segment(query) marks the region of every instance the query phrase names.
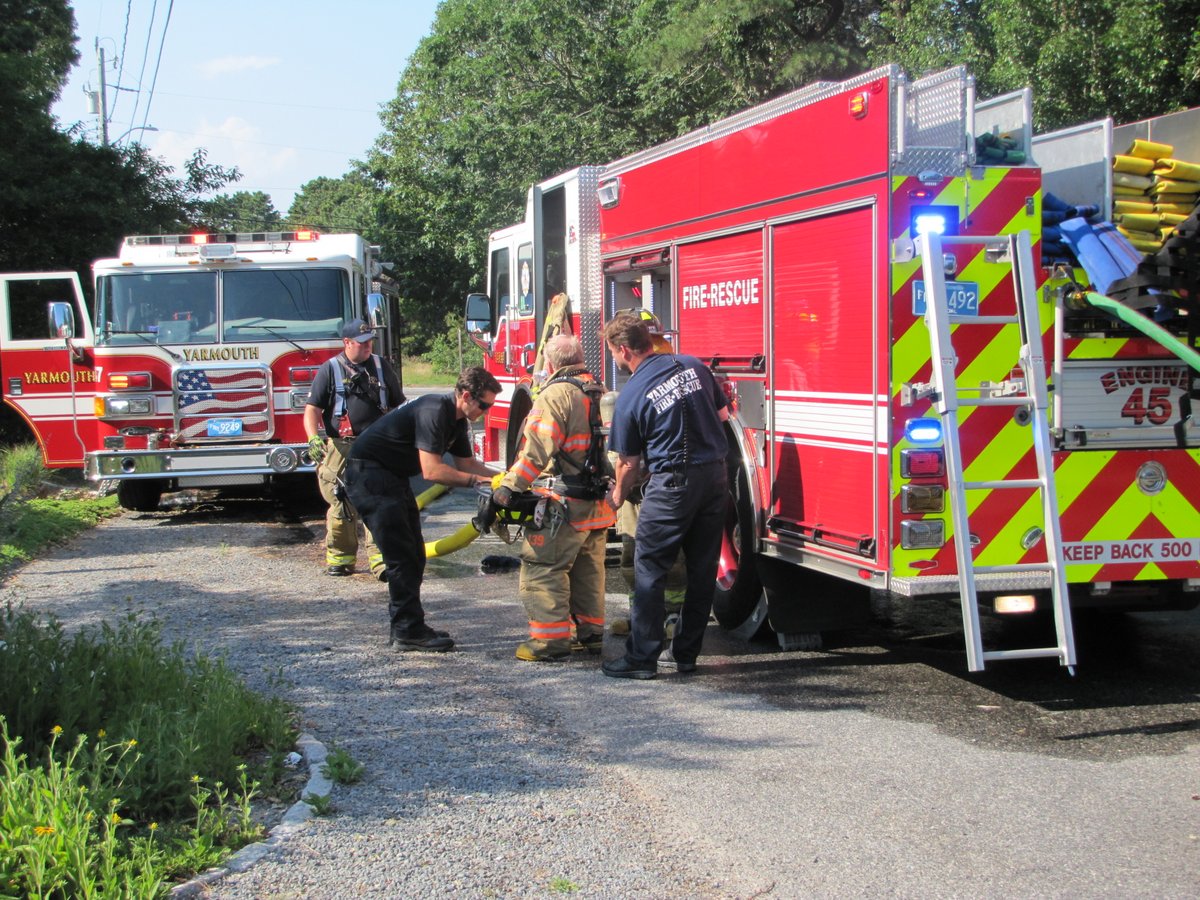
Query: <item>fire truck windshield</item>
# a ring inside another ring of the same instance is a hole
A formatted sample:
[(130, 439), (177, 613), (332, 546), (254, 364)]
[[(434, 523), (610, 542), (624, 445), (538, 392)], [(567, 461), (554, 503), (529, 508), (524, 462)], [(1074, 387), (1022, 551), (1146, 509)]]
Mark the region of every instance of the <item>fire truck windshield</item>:
[(349, 274), (340, 268), (264, 269), (230, 271), (120, 272), (101, 275), (97, 280), (98, 343), (111, 346), (136, 345), (140, 343), (185, 344), (287, 341), (337, 338), (351, 308)]

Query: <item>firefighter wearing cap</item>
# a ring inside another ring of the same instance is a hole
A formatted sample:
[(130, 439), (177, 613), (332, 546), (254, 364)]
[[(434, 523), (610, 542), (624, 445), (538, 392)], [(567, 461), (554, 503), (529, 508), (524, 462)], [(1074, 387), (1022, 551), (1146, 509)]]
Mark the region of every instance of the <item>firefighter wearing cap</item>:
[[(351, 441), (385, 413), (405, 401), (399, 379), (389, 363), (373, 352), (374, 330), (360, 318), (347, 322), (341, 333), (345, 350), (321, 366), (316, 374), (304, 412), (304, 424), (312, 458), (317, 462), (317, 475), (320, 492), (329, 506), (326, 518), (326, 574), (344, 577), (353, 573), (359, 543), (357, 514), (345, 496), (342, 480)], [(384, 577), (384, 561), (369, 531), (364, 528), (366, 556), (370, 570), (381, 581)]]
[[(628, 587), (632, 591), (634, 580), (634, 565), (636, 532), (641, 499), (641, 487), (649, 473), (642, 472), (634, 491), (616, 512), (616, 530), (621, 539), (620, 569)], [(666, 611), (665, 639), (669, 642), (673, 637), (679, 614), (683, 604), (686, 586), (686, 570), (682, 551), (667, 574), (664, 599)], [(636, 311), (639, 319), (647, 325), (654, 354), (674, 354), (674, 348), (664, 335), (664, 329), (658, 316), (646, 309)], [(629, 629), (629, 619), (616, 619), (611, 625), (614, 634), (627, 634)], [(609, 456), (612, 466), (616, 466), (616, 454), (610, 451)]]
[[(554, 504), (539, 529), (528, 522), (521, 550), (519, 593), (527, 615), (531, 637), (516, 648), (516, 658), (526, 661), (551, 661), (569, 656), (572, 649), (597, 653), (603, 648), (606, 531), (614, 522), (614, 513), (602, 494), (593, 498), (564, 496), (565, 514), (554, 514), (563, 507)], [(584, 366), (582, 349), (576, 338), (563, 334), (551, 338), (544, 347), (548, 375), (527, 417), (524, 429), (524, 444), (518, 456), (493, 493), (493, 503), (502, 510), (511, 506), (516, 496), (530, 490), (540, 476), (574, 476), (581, 471), (591, 442), (590, 400), (581, 388), (570, 381), (595, 382)]]

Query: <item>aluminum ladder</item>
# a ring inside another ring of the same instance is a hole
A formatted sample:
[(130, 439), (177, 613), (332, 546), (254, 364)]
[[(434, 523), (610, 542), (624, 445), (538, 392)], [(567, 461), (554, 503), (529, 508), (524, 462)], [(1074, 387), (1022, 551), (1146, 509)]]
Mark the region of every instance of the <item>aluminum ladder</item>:
[[(920, 248), (926, 299), (925, 319), (931, 338), (933, 384), (922, 386), (932, 398), (941, 421), (969, 671), (982, 671), (989, 660), (1055, 657), (1073, 673), (1076, 659), (1062, 545), (1049, 424), (1046, 366), (1037, 309), (1037, 294), (1029, 233), (1024, 231), (1008, 236), (961, 236), (923, 235), (915, 242)], [(980, 629), (976, 574), (1046, 572), (1050, 577), (1057, 644), (1053, 647), (984, 651)], [(974, 563), (970, 538), (967, 491), (1033, 488), (1039, 490), (1044, 521), (1043, 536), (1048, 562), (981, 566)], [(987, 481), (965, 481), (958, 422), (959, 408), (973, 406), (1025, 407), (1037, 465), (1037, 478)], [(983, 245), (988, 262), (1010, 263), (1016, 304), (1015, 316), (954, 315), (949, 309), (942, 248), (948, 245)], [(1018, 360), (1024, 379), (970, 388), (957, 385), (957, 356), (951, 338), (951, 325), (997, 325), (1018, 324), (1020, 336)]]

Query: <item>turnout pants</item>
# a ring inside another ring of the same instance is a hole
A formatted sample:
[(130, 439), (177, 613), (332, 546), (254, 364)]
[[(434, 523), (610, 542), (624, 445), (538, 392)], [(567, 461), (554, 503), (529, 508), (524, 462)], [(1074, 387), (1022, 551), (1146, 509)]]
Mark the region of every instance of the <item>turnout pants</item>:
[(426, 627), (420, 593), (426, 561), (424, 544), (418, 508), (408, 480), (371, 461), (351, 459), (346, 465), (344, 478), (349, 498), (363, 518), (366, 525), (377, 538), (385, 569), (389, 595), (389, 614), (392, 637), (421, 637)]
[[(351, 443), (334, 437), (326, 440), (326, 456), (318, 465), (316, 471), (320, 492), (328, 507), (326, 518), (326, 566), (340, 565), (354, 566), (359, 546), (358, 525), (359, 517), (351, 503), (343, 497), (339, 497), (338, 478), (343, 478)], [(383, 568), (382, 556), (369, 528), (364, 528), (364, 548), (371, 573), (378, 575)]]
[(634, 595), (631, 605), (631, 628), (626, 647), (629, 659), (641, 663), (655, 663), (663, 647), (665, 606), (664, 591), (667, 576), (681, 549), (685, 557), (686, 587), (680, 622), (671, 645), (676, 661), (694, 662), (700, 651), (711, 610), (727, 502), (727, 471), (723, 462), (688, 467), (685, 472), (652, 474), (646, 484), (638, 520), (634, 567)]
[(531, 643), (536, 650), (569, 651), (571, 644), (571, 627), (573, 622), (579, 639), (602, 634), (604, 626), (604, 612), (606, 528), (580, 532), (564, 522), (552, 538), (549, 529), (527, 532), (520, 553), (522, 563), (519, 586), (519, 594), (529, 621)]

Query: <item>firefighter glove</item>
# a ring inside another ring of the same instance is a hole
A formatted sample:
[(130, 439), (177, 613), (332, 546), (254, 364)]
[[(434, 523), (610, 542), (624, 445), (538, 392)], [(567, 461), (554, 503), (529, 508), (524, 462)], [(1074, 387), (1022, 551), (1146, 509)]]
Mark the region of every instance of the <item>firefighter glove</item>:
[(506, 474), (506, 472), (500, 472), (493, 475), (490, 485), (493, 491), (494, 490), (500, 487), (502, 481)]
[(473, 523), (481, 535), (491, 529), (496, 520), (498, 509), (491, 494), (479, 496), (476, 518), (474, 516)]
[(309, 454), (315, 464), (322, 461), (326, 454), (326, 450), (325, 439), (318, 435), (313, 435), (308, 442), (308, 448)]
[(510, 507), (512, 503), (514, 494), (510, 488), (502, 486), (496, 488), (492, 493), (492, 500), (495, 506), (505, 508)]

